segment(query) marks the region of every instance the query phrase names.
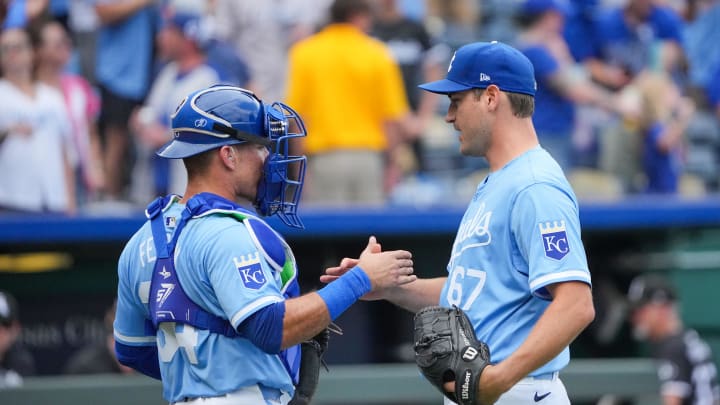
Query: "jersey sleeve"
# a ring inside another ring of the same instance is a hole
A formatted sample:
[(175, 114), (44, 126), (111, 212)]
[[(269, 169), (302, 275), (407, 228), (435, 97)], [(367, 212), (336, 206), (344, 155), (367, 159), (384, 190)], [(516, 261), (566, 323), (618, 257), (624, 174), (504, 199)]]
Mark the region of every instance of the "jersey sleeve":
[(657, 353), (656, 363), (656, 369), (660, 385), (660, 389), (661, 395), (675, 396), (682, 398), (687, 398), (691, 396), (692, 392), (692, 366), (685, 355), (686, 348), (680, 337), (664, 345), (661, 350)]
[(558, 72), (559, 72), (560, 67), (557, 61), (549, 52), (546, 48), (539, 46), (536, 46), (525, 49), (523, 53), (524, 53), (532, 63), (537, 80), (546, 80), (551, 76)]
[(228, 227), (218, 233), (212, 247), (208, 252), (207, 260), (208, 278), (217, 298), (219, 305), (235, 328), (249, 316), (258, 310), (268, 305), (285, 300), (275, 274), (256, 245), (246, 227), (239, 222), (233, 226)]
[(559, 282), (578, 281), (591, 284), (591, 280), (581, 235), (577, 204), (572, 196), (554, 185), (540, 183), (529, 186), (519, 193), (512, 207), (511, 218), (511, 232), (523, 260), (527, 263), (529, 287), (533, 294), (544, 299), (551, 299), (546, 286)]
[(121, 255), (118, 264), (118, 279), (117, 306), (114, 323), (113, 324), (115, 340), (119, 343), (130, 346), (150, 346), (156, 344), (156, 339), (155, 332), (151, 329), (146, 327), (148, 322), (146, 305), (147, 305), (149, 290), (149, 281), (143, 289), (142, 284), (139, 289), (134, 286), (129, 274), (130, 264), (128, 259), (129, 253), (127, 247)]

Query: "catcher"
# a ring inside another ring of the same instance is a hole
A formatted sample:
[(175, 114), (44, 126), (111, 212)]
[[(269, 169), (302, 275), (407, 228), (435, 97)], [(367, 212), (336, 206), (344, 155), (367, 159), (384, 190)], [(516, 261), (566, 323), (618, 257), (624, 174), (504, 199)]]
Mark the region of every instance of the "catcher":
[[(569, 363), (569, 344), (594, 318), (590, 274), (580, 232), (577, 200), (559, 165), (539, 144), (532, 122), (536, 90), (533, 66), (523, 54), (508, 45), (494, 42), (469, 44), (458, 49), (451, 61), (446, 79), (421, 85), (422, 89), (449, 96), (449, 107), (445, 120), (459, 131), (460, 152), (464, 155), (485, 157), (490, 165), (490, 174), (478, 187), (460, 224), (448, 264), (446, 277), (419, 279), (411, 283), (368, 295), (364, 299), (386, 299), (413, 312), (428, 306), (441, 306), (420, 311), (415, 318), (415, 349), (417, 363), (426, 378), (446, 396), (446, 403), (522, 405), (564, 405), (570, 403), (558, 372)], [(345, 259), (339, 267), (328, 269), (321, 281), (330, 282), (356, 264), (355, 260)]]
[(154, 200), (146, 209), (147, 220), (126, 245), (118, 263), (118, 298), (114, 329), (116, 355), (120, 362), (162, 382), (164, 398), (171, 403), (201, 403), (205, 405), (280, 405), (309, 403), (314, 393), (320, 357), (327, 346), (327, 326), (366, 293), (414, 281), (411, 252), (404, 251), (380, 252), (372, 236), (356, 267), (332, 285), (301, 295), (297, 279), (297, 266), (290, 245), (262, 219), (275, 214), (288, 226), (302, 227), (297, 211), (303, 180), (305, 157), (289, 155), (288, 141), (306, 135), (301, 118), (285, 103), (264, 103), (249, 90), (228, 86), (213, 86), (190, 93), (171, 116), (173, 138), (156, 153), (163, 158), (182, 159), (189, 177), (184, 197), (172, 195)]

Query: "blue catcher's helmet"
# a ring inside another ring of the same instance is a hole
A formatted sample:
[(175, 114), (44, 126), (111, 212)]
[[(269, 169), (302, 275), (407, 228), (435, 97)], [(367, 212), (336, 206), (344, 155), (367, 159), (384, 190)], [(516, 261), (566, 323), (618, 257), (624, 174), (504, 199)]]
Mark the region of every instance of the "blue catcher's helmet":
[(306, 136), (305, 126), (298, 114), (288, 106), (282, 103), (264, 104), (254, 93), (238, 87), (219, 85), (193, 92), (184, 99), (171, 116), (173, 139), (158, 150), (157, 155), (167, 158), (176, 159), (189, 157), (221, 146), (251, 142), (266, 146), (270, 153), (265, 163), (263, 180), (259, 183), (255, 205), (259, 213), (264, 216), (278, 215), (285, 224), (295, 227), (304, 227), (296, 213), (304, 180), (306, 156), (290, 156), (289, 139)]

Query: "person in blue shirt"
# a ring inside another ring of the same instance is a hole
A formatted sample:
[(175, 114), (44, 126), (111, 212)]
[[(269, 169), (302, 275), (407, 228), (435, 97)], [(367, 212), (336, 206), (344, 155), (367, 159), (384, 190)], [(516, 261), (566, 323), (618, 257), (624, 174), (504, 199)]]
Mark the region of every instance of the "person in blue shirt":
[(321, 335), (332, 321), (365, 294), (414, 281), (412, 257), (408, 251), (382, 251), (373, 236), (356, 265), (334, 284), (300, 296), (294, 255), (285, 240), (263, 220), (262, 216), (276, 215), (288, 226), (303, 227), (296, 211), (303, 184), (305, 156), (288, 156), (289, 140), (306, 135), (301, 118), (289, 107), (281, 103), (266, 104), (246, 89), (223, 85), (206, 88), (190, 93), (171, 116), (173, 139), (156, 152), (163, 158), (183, 160), (189, 178), (184, 196), (172, 195), (156, 199), (146, 209), (148, 220), (130, 239), (119, 258), (116, 320), (114, 324), (115, 349), (119, 362), (162, 381), (164, 398), (171, 403), (234, 404), (288, 404), (300, 379), (301, 358), (306, 359), (298, 345)]
[(599, 107), (609, 111), (620, 112), (617, 96), (592, 82), (583, 66), (576, 62), (563, 35), (566, 15), (570, 8), (561, 0), (525, 0), (520, 7), (517, 20), (521, 28), (515, 45), (533, 64), (537, 86), (535, 97), (536, 103), (533, 123), (541, 144), (566, 171), (576, 165), (572, 158), (576, 155), (573, 143), (573, 136), (577, 123), (577, 106), (584, 105)]
[(664, 71), (647, 71), (641, 72), (631, 84), (636, 88), (640, 96), (640, 103), (643, 107), (638, 123), (642, 141), (642, 165), (646, 183), (643, 191), (652, 194), (674, 194), (678, 192), (680, 179), (684, 171), (683, 158), (685, 134), (689, 124), (695, 115), (696, 108), (694, 102), (688, 97), (683, 96), (680, 89)]
[(140, 106), (147, 94), (151, 85), (154, 60), (154, 39), (159, 18), (159, 2), (155, 0), (91, 0), (100, 23), (97, 36), (97, 51), (94, 77), (100, 93), (102, 106), (98, 123), (103, 146), (103, 161), (105, 165), (107, 199), (122, 200), (126, 198), (126, 191), (128, 183), (128, 165), (131, 142), (131, 135), (128, 123), (135, 108)]
[[(559, 373), (569, 362), (569, 345), (594, 318), (590, 274), (581, 237), (577, 200), (559, 165), (539, 144), (532, 122), (536, 86), (532, 63), (518, 50), (500, 42), (478, 42), (459, 47), (451, 61), (446, 79), (421, 85), (424, 90), (448, 95), (450, 103), (445, 120), (459, 132), (460, 153), (467, 156), (486, 157), (491, 172), (478, 186), (460, 223), (447, 267), (447, 274), (441, 277), (419, 279), (411, 283), (368, 295), (364, 299), (386, 299), (413, 312), (430, 305), (456, 306), (465, 312), (471, 321), (478, 339), (487, 343), (492, 361), (480, 375), (478, 399), (480, 404), (527, 405), (538, 403), (553, 405), (570, 403)], [(320, 281), (334, 283), (358, 261), (346, 257), (337, 268), (329, 268)], [(444, 387), (454, 392), (454, 381)]]
[(598, 16), (595, 26), (596, 31), (594, 35), (595, 47), (595, 54), (586, 61), (594, 79), (610, 88), (617, 89), (626, 85), (641, 71), (651, 65), (653, 45), (658, 42), (670, 43), (666, 63), (669, 71), (676, 72), (683, 58), (682, 40), (683, 22), (680, 16), (672, 9), (656, 0), (629, 0), (622, 6), (615, 7), (605, 11)]

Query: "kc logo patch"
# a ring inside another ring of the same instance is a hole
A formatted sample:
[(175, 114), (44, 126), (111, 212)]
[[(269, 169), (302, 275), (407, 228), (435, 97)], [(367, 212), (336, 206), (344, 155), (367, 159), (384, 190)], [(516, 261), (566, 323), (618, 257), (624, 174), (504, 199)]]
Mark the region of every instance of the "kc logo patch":
[(570, 249), (567, 238), (565, 221), (563, 220), (548, 222), (538, 224), (540, 231), (540, 235), (543, 241), (544, 251), (546, 256), (552, 259), (559, 260), (566, 256)]
[(243, 283), (246, 288), (256, 290), (263, 286), (266, 282), (265, 276), (261, 266), (258, 252), (257, 252), (248, 256), (241, 256), (239, 261), (235, 256), (233, 259), (235, 265), (241, 277)]

